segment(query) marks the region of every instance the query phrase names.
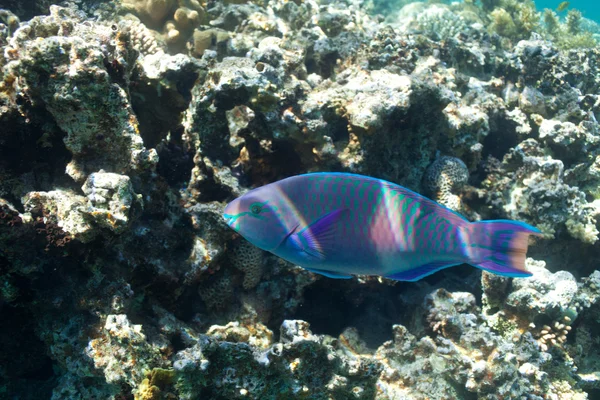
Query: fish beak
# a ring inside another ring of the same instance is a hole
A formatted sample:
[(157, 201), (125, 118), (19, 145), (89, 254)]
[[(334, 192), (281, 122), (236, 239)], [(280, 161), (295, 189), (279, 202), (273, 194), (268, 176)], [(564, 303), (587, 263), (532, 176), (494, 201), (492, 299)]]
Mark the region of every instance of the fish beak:
[(223, 218), (224, 218), (226, 223), (229, 225), (231, 224), (233, 220), (233, 216), (228, 214), (223, 214)]
[(228, 226), (237, 232), (239, 229), (239, 224), (235, 224), (238, 219), (239, 216), (237, 215), (223, 214), (223, 217)]
[(239, 228), (239, 224), (235, 224), (243, 213), (240, 213), (240, 206), (238, 201), (234, 200), (227, 205), (224, 209), (222, 214), (224, 219), (228, 226), (235, 230), (234, 225), (237, 225)]

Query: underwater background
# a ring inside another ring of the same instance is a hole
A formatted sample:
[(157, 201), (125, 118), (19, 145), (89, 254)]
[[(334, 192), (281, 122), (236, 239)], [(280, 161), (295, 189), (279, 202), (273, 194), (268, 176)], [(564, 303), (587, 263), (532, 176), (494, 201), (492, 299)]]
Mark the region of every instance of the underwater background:
[[(600, 6), (595, 2), (489, 0), (456, 2), (391, 0), (91, 0), (46, 1), (0, 0), (0, 399), (219, 399), (374, 399), (381, 400), (470, 399), (600, 400), (600, 64)], [(344, 172), (384, 179), (429, 197), (472, 221), (508, 219), (531, 224), (543, 234), (530, 240), (526, 263), (531, 278), (503, 277), (463, 264), (409, 283), (366, 274), (337, 280), (311, 272), (253, 246), (225, 224), (224, 206), (252, 189), (295, 175), (311, 172)]]
[[(569, 2), (569, 6), (562, 11), (565, 15), (569, 8), (575, 8), (582, 12), (583, 16), (587, 18), (591, 19), (595, 21), (600, 21), (600, 5), (598, 2), (590, 1), (572, 1), (574, 2)], [(555, 0), (539, 0), (535, 2), (535, 4), (537, 9), (542, 10), (546, 8), (551, 9), (556, 9), (564, 2)]]

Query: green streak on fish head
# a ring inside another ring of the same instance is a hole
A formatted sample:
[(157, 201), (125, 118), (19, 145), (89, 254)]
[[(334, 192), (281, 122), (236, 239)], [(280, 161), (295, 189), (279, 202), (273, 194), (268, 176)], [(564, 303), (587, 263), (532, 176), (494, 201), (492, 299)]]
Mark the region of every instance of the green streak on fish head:
[(284, 207), (281, 200), (275, 192), (268, 185), (263, 187), (253, 190), (229, 203), (225, 208), (223, 216), (228, 225), (237, 232), (254, 245), (266, 251), (271, 251), (277, 248), (288, 235), (284, 222)]

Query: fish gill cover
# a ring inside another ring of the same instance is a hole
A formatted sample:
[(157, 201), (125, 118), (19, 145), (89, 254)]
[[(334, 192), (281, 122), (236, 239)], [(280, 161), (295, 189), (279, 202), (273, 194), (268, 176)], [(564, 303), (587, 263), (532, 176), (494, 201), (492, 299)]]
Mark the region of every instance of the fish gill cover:
[[(598, 227), (600, 171), (598, 25), (578, 1), (565, 6), (509, 0), (438, 2), (332, 0), (145, 0), (38, 2), (2, 1), (0, 16), (0, 398), (109, 399), (593, 399), (600, 391), (600, 287)], [(526, 266), (531, 278), (507, 278), (463, 266), (448, 269), (413, 283), (366, 276), (339, 281), (311, 273), (246, 243), (221, 218), (225, 204), (254, 188), (306, 172), (345, 172), (381, 178), (428, 196), (472, 221), (509, 218), (540, 228), (543, 237), (531, 240)]]

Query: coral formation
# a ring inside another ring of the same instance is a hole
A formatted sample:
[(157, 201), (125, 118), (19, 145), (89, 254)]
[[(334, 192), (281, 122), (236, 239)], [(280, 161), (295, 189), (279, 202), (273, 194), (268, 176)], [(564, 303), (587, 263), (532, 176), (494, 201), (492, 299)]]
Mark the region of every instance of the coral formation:
[(138, 51), (139, 51), (142, 56), (163, 52), (162, 48), (150, 29), (138, 20), (132, 18), (130, 19), (126, 19), (120, 22), (118, 27), (121, 31), (121, 35), (129, 35), (132, 47)]
[(582, 15), (580, 11), (575, 9), (570, 9), (566, 17), (565, 24), (566, 24), (567, 32), (573, 35), (578, 35), (581, 31), (581, 25)]
[[(600, 328), (600, 273), (597, 267), (600, 205), (600, 79), (600, 53), (593, 46), (600, 29), (573, 9), (563, 19), (548, 9), (539, 14), (532, 3), (509, 0), (442, 2), (318, 0), (220, 1), (173, 0), (69, 1), (60, 6), (11, 2), (0, 14), (0, 332), (0, 397), (71, 399), (193, 399), (202, 398), (419, 399), (478, 398), (591, 399), (600, 386), (600, 353), (596, 336)], [(530, 243), (529, 279), (512, 279), (458, 266), (417, 282), (405, 283), (370, 277), (335, 280), (316, 275), (255, 248), (230, 229), (221, 218), (224, 203), (262, 184), (299, 173), (315, 171), (358, 172), (386, 179), (432, 197), (470, 219), (516, 219), (537, 226), (545, 236)], [(385, 18), (370, 13), (387, 9)]]
[(416, 14), (414, 21), (415, 28), (426, 32), (435, 38), (445, 40), (450, 39), (460, 34), (464, 34), (469, 32), (469, 26), (463, 17), (454, 13), (447, 8), (440, 5), (431, 5), (421, 12)]
[(129, 223), (129, 216), (131, 209), (139, 200), (132, 187), (129, 177), (112, 173), (107, 173), (102, 170), (98, 172), (90, 174), (83, 186), (82, 189), (87, 198), (87, 209), (85, 212), (94, 220), (117, 233), (124, 231)]
[(545, 26), (546, 34), (555, 41), (557, 46), (564, 49), (581, 48), (592, 48), (597, 45), (597, 41), (593, 34), (592, 28), (583, 29), (583, 18), (580, 11), (576, 9), (570, 9), (567, 14), (564, 23), (561, 23), (558, 16), (551, 9), (544, 9), (543, 19)]
[(126, 383), (135, 387), (144, 380), (143, 372), (152, 365), (161, 366), (160, 347), (151, 345), (142, 331), (142, 326), (131, 324), (126, 315), (108, 315), (100, 337), (90, 341), (85, 353), (93, 360), (95, 368), (102, 370), (108, 384), (115, 384)]
[[(504, 212), (512, 218), (527, 220), (540, 228), (547, 236), (553, 236), (562, 232), (568, 232), (571, 236), (591, 244), (598, 240), (598, 231), (595, 220), (595, 203), (589, 204), (584, 193), (576, 186), (571, 186), (564, 182), (564, 163), (546, 154), (535, 139), (527, 139), (512, 149), (504, 158), (501, 166), (491, 167), (484, 184), (493, 194), (489, 202), (502, 204)], [(507, 196), (504, 201), (498, 202), (497, 196)]]

